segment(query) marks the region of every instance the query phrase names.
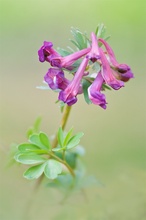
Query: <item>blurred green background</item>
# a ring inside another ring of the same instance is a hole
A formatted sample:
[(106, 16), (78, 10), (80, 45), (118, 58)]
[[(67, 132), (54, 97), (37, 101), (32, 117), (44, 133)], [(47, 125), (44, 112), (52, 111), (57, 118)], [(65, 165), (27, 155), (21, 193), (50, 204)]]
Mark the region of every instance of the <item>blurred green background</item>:
[[(23, 219), (38, 220), (42, 219), (57, 220), (71, 220), (75, 219), (80, 220), (142, 220), (146, 219), (146, 177), (145, 173), (146, 167), (146, 150), (145, 146), (146, 142), (146, 114), (145, 90), (146, 48), (146, 33), (145, 19), (146, 5), (145, 0), (92, 0), (88, 1), (84, 0), (37, 0), (0, 0), (0, 30), (1, 34), (0, 45), (0, 155), (0, 219), (5, 220), (19, 220)], [(119, 62), (130, 65), (136, 77), (126, 84), (124, 88), (119, 91), (108, 91), (106, 95), (107, 96), (108, 106), (106, 111), (97, 106), (91, 105), (87, 105), (81, 97), (78, 102), (73, 108), (71, 116), (68, 123), (68, 127), (74, 126), (76, 132), (81, 131), (85, 133), (82, 143), (86, 149), (86, 156), (83, 158), (87, 168), (87, 172), (94, 175), (104, 186), (96, 186), (86, 189), (86, 201), (81, 192), (77, 192), (67, 199), (66, 203), (61, 206), (60, 201), (63, 195), (56, 190), (47, 188), (42, 186), (34, 199), (32, 207), (27, 214), (26, 207), (31, 195), (35, 182), (23, 179), (22, 174), (25, 168), (17, 165), (7, 168), (8, 161), (11, 143), (19, 143), (26, 140), (25, 133), (28, 127), (33, 124), (35, 118), (40, 114), (43, 118), (41, 129), (51, 135), (57, 129), (61, 115), (58, 106), (54, 104), (57, 95), (52, 92), (39, 90), (35, 87), (41, 85), (45, 74), (48, 68), (48, 63), (42, 64), (38, 62), (37, 51), (44, 40), (49, 41), (53, 41), (55, 47), (65, 47), (69, 45), (70, 31), (71, 26), (76, 27), (88, 33), (95, 30), (98, 23), (104, 23), (107, 28), (107, 34), (111, 35), (109, 42), (114, 50)]]

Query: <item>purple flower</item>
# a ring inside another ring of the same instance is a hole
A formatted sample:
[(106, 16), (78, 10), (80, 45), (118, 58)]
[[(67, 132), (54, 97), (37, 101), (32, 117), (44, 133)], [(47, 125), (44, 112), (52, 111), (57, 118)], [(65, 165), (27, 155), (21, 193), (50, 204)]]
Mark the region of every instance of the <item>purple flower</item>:
[(68, 85), (70, 81), (64, 77), (64, 72), (62, 70), (55, 68), (50, 68), (44, 77), (45, 82), (47, 82), (50, 88), (53, 90), (59, 89), (64, 90)]
[(92, 61), (93, 63), (100, 59), (100, 53), (98, 43), (97, 38), (95, 34), (95, 33), (92, 32), (91, 35), (92, 45), (91, 50), (86, 57)]
[(92, 48), (87, 48), (83, 49), (67, 56), (63, 57), (62, 58), (59, 54), (59, 56), (55, 56), (54, 54), (49, 57), (49, 61), (51, 65), (52, 66), (61, 68), (72, 69), (72, 64), (80, 58), (87, 54), (91, 49)]
[(58, 99), (69, 105), (72, 105), (77, 102), (77, 97), (76, 99), (77, 94), (81, 93), (80, 92), (81, 80), (84, 74), (84, 72), (88, 63), (88, 59), (86, 58), (84, 58), (77, 71), (75, 74), (74, 78), (72, 80), (65, 90), (60, 92), (59, 95)]
[(125, 64), (119, 64), (116, 68), (118, 75), (119, 79), (125, 82), (126, 82), (130, 79), (135, 77), (134, 76), (129, 66)]
[(101, 48), (100, 47), (101, 63), (102, 63), (101, 72), (102, 76), (106, 83), (114, 89), (117, 90), (124, 86), (124, 83), (121, 81), (116, 79), (116, 78), (112, 72), (112, 69), (110, 68), (110, 64), (109, 64), (107, 59), (106, 56)]
[(126, 82), (127, 81), (131, 78), (134, 78), (134, 76), (132, 72), (130, 67), (126, 64), (119, 64), (117, 60), (116, 59), (115, 55), (112, 49), (106, 41), (100, 38), (99, 41), (104, 45), (109, 56), (110, 61), (113, 66), (113, 69), (117, 71), (118, 73), (117, 77), (122, 81)]
[(88, 92), (89, 98), (92, 102), (93, 104), (98, 105), (104, 109), (106, 109), (106, 99), (105, 95), (100, 92), (100, 91), (102, 87), (102, 83), (103, 85), (104, 80), (101, 74), (101, 73), (100, 71), (94, 81), (88, 89)]
[(44, 43), (42, 47), (38, 50), (39, 61), (41, 62), (48, 61), (49, 56), (52, 55), (59, 56), (59, 54), (53, 49), (53, 45), (52, 42), (50, 42), (44, 41)]

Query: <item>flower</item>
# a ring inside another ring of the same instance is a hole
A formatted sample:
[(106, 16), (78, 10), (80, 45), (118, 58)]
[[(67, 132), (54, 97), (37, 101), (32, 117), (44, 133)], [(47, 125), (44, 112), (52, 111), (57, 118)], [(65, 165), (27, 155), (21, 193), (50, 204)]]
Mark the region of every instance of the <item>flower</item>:
[(99, 42), (100, 42), (104, 45), (108, 54), (111, 65), (113, 65), (113, 67), (112, 68), (118, 72), (117, 76), (119, 80), (120, 79), (122, 81), (127, 82), (130, 78), (134, 78), (134, 76), (132, 72), (130, 67), (126, 64), (119, 64), (117, 60), (116, 59), (115, 55), (112, 49), (109, 45), (105, 40), (100, 38), (99, 40), (98, 38)]
[(93, 63), (100, 59), (100, 53), (98, 45), (97, 37), (96, 37), (95, 33), (92, 32), (91, 35), (92, 45), (91, 50), (86, 57), (92, 61)]
[(52, 66), (60, 68), (72, 69), (72, 64), (80, 58), (87, 54), (91, 49), (92, 48), (86, 48), (84, 49), (83, 49), (67, 56), (63, 57), (59, 55), (60, 56), (56, 56), (53, 54), (49, 57), (49, 61), (51, 65)]
[[(45, 41), (43, 45), (38, 52), (40, 62), (48, 61), (52, 67), (48, 71), (44, 77), (44, 79), (52, 90), (58, 90), (59, 92), (58, 100), (62, 101), (68, 105), (74, 105), (77, 101), (77, 95), (84, 93), (86, 102), (91, 101), (93, 104), (98, 105), (104, 109), (106, 109), (106, 104), (107, 104), (105, 95), (101, 92), (103, 87), (104, 88), (109, 86), (116, 90), (117, 90), (124, 86), (124, 82), (126, 82), (130, 79), (134, 77), (130, 67), (126, 64), (121, 64), (117, 61), (114, 53), (112, 49), (108, 43), (104, 39), (96, 37), (101, 35), (101, 29), (99, 29), (97, 35), (93, 32), (91, 34), (91, 43), (87, 38), (86, 40), (76, 33), (74, 33), (75, 41), (73, 41), (76, 46), (79, 45), (78, 49), (79, 48), (85, 48), (66, 56), (63, 56), (53, 49), (53, 43)], [(63, 70), (67, 70), (71, 74), (73, 75), (73, 80), (68, 80), (65, 76)], [(94, 80), (90, 73), (94, 72)], [(88, 81), (88, 83), (84, 83), (84, 79)], [(85, 46), (89, 43), (90, 45), (89, 47)]]
[(116, 78), (112, 72), (111, 67), (110, 69), (110, 64), (109, 64), (107, 59), (102, 49), (100, 48), (101, 61), (102, 65), (101, 68), (101, 72), (102, 76), (106, 83), (114, 89), (117, 90), (124, 86), (124, 83), (121, 81), (117, 79)]
[(113, 71), (113, 73), (117, 79), (122, 80), (120, 81), (126, 82), (130, 80), (128, 79), (134, 78), (133, 73), (132, 74), (131, 70), (128, 65), (124, 64), (119, 64), (119, 65), (116, 69), (115, 67), (115, 71)]
[(50, 68), (44, 77), (45, 82), (47, 82), (50, 88), (53, 90), (59, 89), (64, 90), (68, 85), (70, 81), (64, 77), (64, 72), (61, 70), (57, 68)]
[(79, 92), (80, 94), (80, 88), (81, 80), (84, 74), (84, 72), (88, 63), (88, 59), (85, 57), (79, 67), (74, 77), (70, 83), (66, 88), (65, 90), (60, 92), (59, 95), (58, 99), (64, 102), (65, 104), (66, 102), (69, 106), (75, 104), (77, 102), (77, 98), (76, 97)]
[(106, 109), (106, 99), (105, 95), (100, 92), (100, 91), (102, 87), (102, 83), (103, 85), (104, 80), (101, 74), (101, 72), (99, 72), (92, 84), (89, 86), (88, 91), (89, 99), (91, 100), (93, 104), (98, 105), (104, 109)]
[(44, 41), (44, 43), (42, 47), (38, 50), (39, 61), (41, 62), (48, 61), (50, 55), (60, 56), (59, 55), (53, 48), (53, 46), (52, 42), (50, 42)]

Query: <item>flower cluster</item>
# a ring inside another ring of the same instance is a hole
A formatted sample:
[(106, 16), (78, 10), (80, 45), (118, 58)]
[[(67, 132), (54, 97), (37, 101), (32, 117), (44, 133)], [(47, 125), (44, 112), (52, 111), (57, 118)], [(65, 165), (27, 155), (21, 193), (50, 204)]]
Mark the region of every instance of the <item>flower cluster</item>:
[[(105, 109), (107, 104), (105, 95), (102, 92), (106, 86), (113, 88), (115, 90), (117, 90), (124, 86), (124, 82), (126, 82), (131, 78), (133, 78), (133, 74), (129, 66), (125, 64), (119, 64), (116, 59), (115, 55), (112, 49), (107, 42), (103, 39), (97, 37), (95, 33), (91, 32), (91, 39), (90, 43), (88, 47), (77, 51), (73, 53), (66, 56), (63, 56), (55, 50), (54, 50), (52, 42), (44, 42), (43, 46), (39, 49), (38, 53), (40, 62), (44, 62), (45, 61), (49, 62), (52, 67), (48, 69), (48, 71), (44, 78), (45, 81), (52, 90), (58, 90), (59, 94), (58, 99), (63, 102), (70, 106), (77, 102), (77, 95), (84, 93), (83, 83), (83, 79), (89, 82), (86, 92), (88, 95), (88, 99), (93, 103)], [(98, 64), (100, 68), (96, 71), (90, 75), (90, 67), (96, 64)], [(74, 75), (71, 81), (65, 77), (64, 71), (69, 71)], [(79, 60), (78, 68), (75, 68), (75, 63)]]

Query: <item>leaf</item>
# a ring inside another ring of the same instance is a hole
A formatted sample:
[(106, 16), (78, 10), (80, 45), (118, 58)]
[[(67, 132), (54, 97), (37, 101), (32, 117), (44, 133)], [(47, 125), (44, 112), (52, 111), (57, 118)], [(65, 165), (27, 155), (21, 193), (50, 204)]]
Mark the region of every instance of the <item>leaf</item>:
[(112, 90), (111, 87), (107, 86), (109, 85), (103, 84), (102, 85), (102, 89), (104, 90), (108, 89), (106, 90)]
[(65, 159), (66, 161), (72, 169), (75, 169), (76, 167), (77, 158), (77, 154), (74, 152), (68, 151), (67, 153), (66, 151)]
[(48, 86), (47, 85), (43, 86), (39, 86), (35, 87), (38, 89), (45, 90), (50, 90), (52, 89)]
[(86, 35), (86, 34), (83, 33), (78, 29), (72, 27), (71, 30), (71, 32), (75, 40), (69, 40), (80, 50), (86, 48), (87, 48), (89, 41), (89, 40)]
[(73, 40), (69, 40), (78, 48), (79, 48), (79, 45)]
[(41, 149), (48, 150), (48, 146), (44, 145), (44, 143), (42, 143), (41, 139), (40, 141), (40, 137), (39, 134), (34, 134), (30, 136), (29, 141), (34, 144), (41, 148)]
[(57, 147), (52, 149), (53, 152), (57, 152), (61, 151), (65, 149), (64, 147)]
[(60, 162), (59, 162), (55, 160), (51, 159), (49, 160), (48, 160), (44, 169), (44, 172), (47, 178), (52, 179), (53, 179), (57, 178), (58, 174), (60, 174), (62, 171), (62, 166)]
[(38, 165), (34, 166), (33, 166), (26, 170), (23, 175), (25, 178), (30, 180), (39, 178), (43, 173), (44, 171), (45, 163), (41, 164)]
[(39, 136), (41, 143), (49, 149), (51, 149), (51, 145), (48, 137), (45, 133), (41, 132), (40, 132)]
[(85, 134), (82, 132), (80, 132), (78, 133), (71, 138), (68, 143), (66, 149), (70, 149), (74, 147), (79, 144), (80, 140), (80, 138)]
[(79, 156), (83, 156), (85, 153), (85, 149), (80, 145), (78, 145), (75, 149), (75, 153)]
[(69, 190), (70, 193), (71, 191), (71, 190), (73, 187), (73, 179), (71, 175), (67, 173), (65, 175), (63, 174), (62, 176), (62, 174), (57, 177), (54, 181), (47, 184), (48, 187), (60, 188), (61, 189), (67, 191), (65, 190)]
[(100, 70), (100, 64), (97, 62), (96, 61), (93, 65), (92, 69), (98, 73)]
[(46, 161), (46, 159), (36, 154), (31, 155), (27, 154), (29, 155), (25, 154), (24, 154), (18, 153), (20, 154), (16, 154), (14, 158), (15, 158), (16, 161), (23, 164), (37, 164), (42, 163)]
[(61, 48), (57, 48), (57, 50), (62, 57), (63, 55), (63, 57), (71, 54), (71, 52), (69, 52), (66, 50)]
[(88, 87), (92, 84), (90, 82), (84, 79), (83, 82), (83, 88), (84, 98), (87, 104), (91, 104), (91, 100), (89, 99), (88, 92)]
[(66, 136), (63, 142), (63, 146), (66, 146), (68, 142), (71, 137), (73, 129), (74, 128), (71, 128), (66, 135)]
[(34, 133), (35, 133), (39, 132), (40, 124), (42, 119), (39, 115), (39, 117), (37, 117), (35, 121), (33, 126), (28, 129), (27, 134), (28, 139), (29, 137), (29, 136), (33, 134)]
[(103, 38), (106, 30), (104, 24), (99, 24), (97, 27), (96, 32), (97, 38)]
[(18, 149), (21, 153), (32, 152), (36, 150), (37, 150), (41, 149), (37, 146), (33, 144), (27, 143), (23, 143), (19, 145), (18, 148)]

